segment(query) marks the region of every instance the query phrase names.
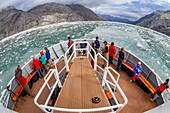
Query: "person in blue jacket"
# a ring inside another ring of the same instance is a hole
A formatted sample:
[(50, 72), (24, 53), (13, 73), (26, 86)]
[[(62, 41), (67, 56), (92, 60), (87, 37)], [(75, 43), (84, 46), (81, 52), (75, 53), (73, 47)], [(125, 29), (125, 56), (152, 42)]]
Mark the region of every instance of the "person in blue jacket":
[(42, 50), (40, 53), (41, 57), (40, 60), (44, 68), (46, 73), (48, 73), (48, 70), (46, 66), (46, 56)]
[(98, 37), (97, 35), (95, 42), (96, 47), (95, 45), (96, 51), (96, 55), (99, 51), (100, 45), (99, 39), (98, 41)]
[(139, 78), (140, 74), (142, 71), (141, 62), (138, 62), (137, 66), (136, 64), (133, 70), (133, 74), (135, 76), (133, 76), (131, 81), (130, 79), (130, 82), (134, 82)]
[(52, 60), (50, 56), (50, 52), (46, 46), (44, 49), (46, 52), (46, 58), (50, 66), (51, 67), (52, 67), (52, 63), (51, 65)]

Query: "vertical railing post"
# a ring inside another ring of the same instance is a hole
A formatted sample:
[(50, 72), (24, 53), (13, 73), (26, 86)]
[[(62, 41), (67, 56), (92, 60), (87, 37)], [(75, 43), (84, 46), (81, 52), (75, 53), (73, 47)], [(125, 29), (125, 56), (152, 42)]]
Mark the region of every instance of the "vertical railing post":
[(67, 58), (68, 57), (64, 56), (64, 59), (67, 72), (69, 71), (69, 68)]
[(97, 56), (95, 52), (94, 56), (95, 54), (94, 59), (94, 69), (96, 72), (97, 68)]
[(59, 78), (58, 72), (58, 71), (59, 70), (55, 69), (54, 74), (57, 82), (58, 78), (59, 79), (58, 84), (58, 85), (61, 89), (62, 85)]
[(104, 72), (102, 83), (102, 87), (106, 86), (105, 85), (105, 81), (107, 76), (107, 67), (105, 67)]
[(117, 113), (124, 107), (119, 107), (116, 111), (116, 113)]
[(57, 63), (56, 62), (54, 63), (55, 65), (54, 64), (56, 72), (58, 72), (58, 70), (56, 65)]
[(87, 58), (89, 58), (89, 51), (88, 53), (89, 49), (89, 44), (87, 44)]
[(76, 48), (76, 44), (74, 42), (73, 46), (74, 50), (73, 49), (74, 57), (73, 59), (74, 59), (77, 57)]

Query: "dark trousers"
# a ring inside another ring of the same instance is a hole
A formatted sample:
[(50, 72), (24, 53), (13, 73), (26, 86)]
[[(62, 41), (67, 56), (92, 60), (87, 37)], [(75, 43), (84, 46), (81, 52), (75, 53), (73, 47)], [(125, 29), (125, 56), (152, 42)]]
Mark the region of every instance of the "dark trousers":
[(69, 53), (70, 57), (73, 52), (73, 48), (70, 48)]
[(42, 77), (44, 77), (42, 72), (41, 69), (41, 68), (37, 70), (36, 70), (40, 78), (42, 79)]
[(119, 71), (121, 67), (123, 60), (120, 58), (118, 58), (117, 71)]
[(33, 97), (34, 96), (31, 91), (27, 83), (23, 86), (23, 89), (27, 92), (29, 96)]
[(114, 63), (111, 61), (113, 61), (113, 57), (111, 56), (109, 56), (109, 63), (112, 64)]
[(48, 72), (48, 70), (45, 63), (43, 66), (47, 75)]

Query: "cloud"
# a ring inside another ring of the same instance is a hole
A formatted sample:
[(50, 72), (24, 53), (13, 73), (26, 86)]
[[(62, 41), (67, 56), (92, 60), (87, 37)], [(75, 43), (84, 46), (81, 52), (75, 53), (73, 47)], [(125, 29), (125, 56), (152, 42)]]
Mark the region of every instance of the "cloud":
[(110, 4), (114, 5), (118, 5), (126, 3), (129, 3), (135, 1), (139, 1), (137, 0), (11, 0), (13, 1), (8, 0), (4, 1), (5, 0), (0, 0), (0, 8), (4, 8), (10, 5), (12, 5), (16, 6), (16, 7), (24, 10), (28, 10), (33, 7), (37, 5), (50, 2), (54, 2), (64, 4), (73, 4), (71, 3), (77, 4), (81, 4), (89, 8), (96, 7), (103, 5), (107, 5)]
[(0, 0), (0, 9), (4, 8), (11, 5), (15, 6), (18, 9), (24, 10), (26, 11), (40, 4), (42, 4), (50, 2), (54, 2), (64, 4), (80, 4), (85, 6), (86, 7), (91, 9), (95, 12), (101, 14), (108, 14), (114, 16), (125, 18), (133, 20), (136, 20), (143, 16), (152, 12), (156, 10), (165, 10), (170, 9), (170, 0), (10, 0)]

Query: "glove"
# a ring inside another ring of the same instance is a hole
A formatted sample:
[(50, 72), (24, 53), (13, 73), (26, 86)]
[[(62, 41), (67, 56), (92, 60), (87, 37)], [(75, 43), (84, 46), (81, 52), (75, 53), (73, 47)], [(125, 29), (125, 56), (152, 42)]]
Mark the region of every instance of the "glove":
[(139, 68), (138, 70), (138, 74), (140, 72)]

